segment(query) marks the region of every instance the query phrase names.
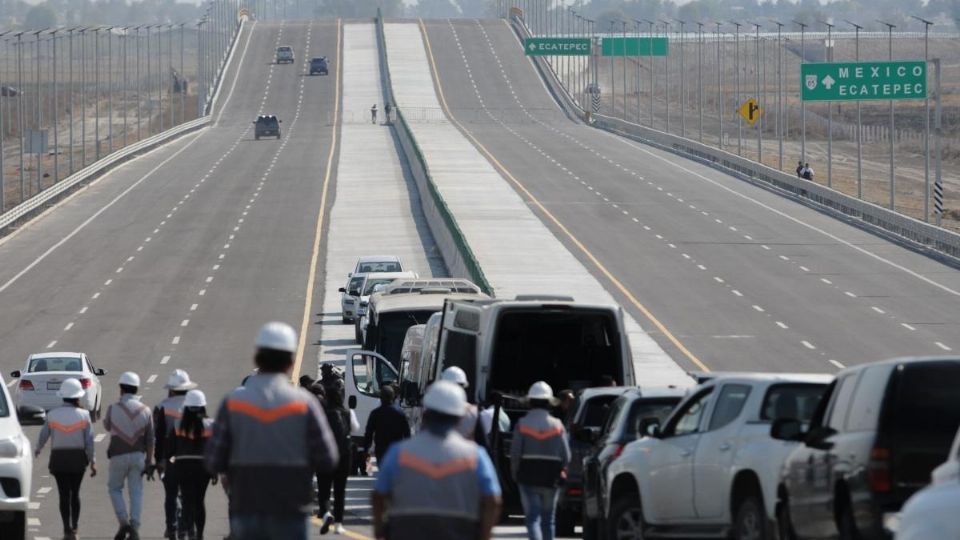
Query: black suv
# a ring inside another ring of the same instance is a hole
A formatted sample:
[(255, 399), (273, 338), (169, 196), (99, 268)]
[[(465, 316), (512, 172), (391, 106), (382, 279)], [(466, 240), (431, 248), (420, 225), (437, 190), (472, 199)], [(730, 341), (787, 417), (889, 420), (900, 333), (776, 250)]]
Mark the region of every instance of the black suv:
[(328, 68), (327, 61), (326, 57), (319, 57), (310, 59), (310, 65), (309, 74), (312, 75), (317, 74), (324, 75), (328, 75)]
[(273, 115), (259, 115), (254, 123), (255, 127), (255, 139), (258, 140), (263, 136), (274, 136), (278, 139), (282, 138), (279, 124), (283, 121), (277, 119), (277, 117)]
[(777, 419), (771, 427), (771, 435), (776, 439), (802, 441), (786, 460), (781, 472), (777, 512), (781, 539), (836, 537), (866, 540), (885, 538), (884, 516), (898, 512), (910, 496), (930, 482), (931, 471), (946, 459), (960, 420), (960, 358), (925, 357), (921, 358), (902, 358), (854, 367), (841, 371), (827, 389), (806, 430), (797, 419)]

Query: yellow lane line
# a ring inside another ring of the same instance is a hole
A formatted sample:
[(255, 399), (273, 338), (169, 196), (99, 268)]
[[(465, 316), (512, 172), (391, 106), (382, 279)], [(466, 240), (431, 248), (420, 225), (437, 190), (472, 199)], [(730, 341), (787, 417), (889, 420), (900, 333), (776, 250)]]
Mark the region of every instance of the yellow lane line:
[(337, 18), (337, 45), (335, 58), (337, 62), (335, 88), (335, 105), (331, 141), (323, 184), (319, 210), (316, 224), (311, 261), (307, 282), (305, 302), (301, 326), (297, 353), (292, 374), (294, 381), (298, 379), (301, 369), (311, 315), (314, 289), (321, 242), (323, 231), (323, 226), (330, 182), (332, 175), (338, 140), (342, 62), (342, 26), (341, 19)]
[(450, 110), (445, 100), (439, 75), (426, 27), (422, 19), (418, 19), (430, 62), (434, 80), (444, 111), (448, 117), (500, 171), (507, 178), (555, 225), (628, 300), (686, 357), (699, 368), (704, 371), (710, 371), (707, 365), (703, 362), (693, 353), (618, 279), (602, 264), (596, 256), (528, 190), (478, 139), (457, 120)]

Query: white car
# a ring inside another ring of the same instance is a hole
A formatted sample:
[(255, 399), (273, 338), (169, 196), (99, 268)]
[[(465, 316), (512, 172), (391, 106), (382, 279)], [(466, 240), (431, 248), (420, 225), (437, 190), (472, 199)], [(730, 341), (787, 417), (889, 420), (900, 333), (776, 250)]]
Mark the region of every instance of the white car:
[(605, 507), (601, 512), (607, 537), (617, 539), (695, 536), (699, 538), (773, 539), (779, 475), (785, 458), (798, 443), (775, 440), (770, 435), (770, 426), (776, 418), (790, 418), (808, 422), (832, 377), (828, 375), (790, 374), (731, 374), (712, 375), (680, 403), (661, 428), (658, 418), (641, 419), (639, 431), (646, 436), (627, 445), (619, 458), (609, 465), (606, 477)]
[(99, 377), (105, 375), (105, 370), (94, 368), (87, 356), (83, 353), (71, 352), (53, 352), (29, 355), (23, 371), (13, 371), (10, 376), (21, 379), (16, 387), (15, 399), (18, 407), (34, 406), (49, 410), (60, 405), (63, 400), (57, 395), (61, 384), (67, 378), (77, 378), (86, 392), (80, 400), (80, 405), (91, 413), (91, 417), (95, 422), (100, 418), (102, 389)]
[(363, 316), (370, 296), (378, 286), (385, 286), (400, 278), (417, 278), (417, 274), (413, 272), (401, 272), (372, 272), (360, 274), (352, 274), (346, 287), (338, 289), (341, 294), (342, 322), (347, 323), (357, 320)]
[(2, 377), (0, 377), (0, 539), (24, 540), (26, 536), (26, 524), (32, 475), (33, 455), (31, 444), (21, 428), (19, 421), (42, 422), (43, 410), (36, 408), (27, 408), (20, 417), (14, 408), (13, 402)]
[(932, 483), (912, 496), (904, 506), (898, 519), (894, 519), (889, 528), (895, 532), (898, 540), (960, 539), (960, 516), (958, 516), (958, 501), (960, 501), (960, 431), (958, 431), (950, 450), (947, 461), (932, 471)]
[(402, 261), (399, 257), (391, 255), (371, 255), (367, 256), (359, 257), (354, 269), (347, 277), (352, 277), (356, 275), (377, 272), (404, 272)]

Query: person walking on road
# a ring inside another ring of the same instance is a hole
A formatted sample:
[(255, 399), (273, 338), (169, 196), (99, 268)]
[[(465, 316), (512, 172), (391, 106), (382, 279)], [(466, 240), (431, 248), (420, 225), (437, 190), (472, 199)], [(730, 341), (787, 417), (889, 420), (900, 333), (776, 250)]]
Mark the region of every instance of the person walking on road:
[(803, 175), (804, 165), (803, 161), (798, 161), (798, 164), (796, 168), (796, 174), (798, 178), (803, 178)]
[[(119, 401), (109, 406), (103, 421), (104, 426), (111, 436), (107, 451), (109, 462), (108, 492), (120, 527), (114, 540), (138, 540), (141, 521), (143, 490), (143, 475), (152, 481), (154, 468), (152, 464), (155, 437), (153, 420), (150, 408), (141, 402), (137, 394), (140, 384), (140, 377), (134, 372), (126, 372), (121, 375), (119, 382), (121, 396)], [(129, 514), (124, 498), (123, 490), (126, 484), (129, 490)]]
[[(326, 534), (335, 522), (335, 534), (342, 534), (343, 528), (345, 501), (345, 492), (347, 481), (351, 468), (351, 447), (350, 434), (355, 421), (351, 416), (351, 412), (343, 405), (343, 384), (340, 380), (340, 388), (333, 387), (329, 388), (326, 395), (325, 410), (326, 418), (335, 439), (340, 457), (340, 461), (336, 469), (330, 473), (317, 473), (319, 511), (322, 521), (320, 533)], [(333, 513), (329, 512), (329, 501), (331, 494), (332, 487), (334, 500)]]
[(368, 454), (372, 443), (378, 465), (391, 445), (397, 442), (410, 437), (410, 428), (406, 415), (394, 405), (395, 391), (391, 386), (384, 386), (380, 391), (380, 397), (381, 405), (372, 411), (368, 417), (363, 444), (364, 452)]
[(65, 540), (77, 540), (80, 506), (79, 489), (88, 464), (93, 478), (97, 473), (94, 451), (93, 429), (89, 412), (79, 406), (79, 400), (85, 393), (80, 382), (74, 378), (67, 378), (61, 384), (58, 394), (64, 404), (47, 412), (45, 424), (41, 430), (34, 456), (39, 457), (46, 443), (50, 440), (51, 448), (49, 469), (56, 481), (59, 497), (59, 509), (62, 520)]
[(385, 122), (386, 124), (390, 124), (391, 120), (391, 114), (392, 108), (389, 102), (386, 102), (384, 106)]
[(377, 540), (489, 540), (501, 507), (501, 490), (493, 464), (485, 449), (461, 436), (455, 429), (466, 411), (466, 396), (461, 386), (440, 379), (428, 389), (423, 400), (425, 410), (421, 429), (415, 437), (392, 446), (380, 464), (372, 496), (374, 535)]
[(170, 540), (176, 540), (181, 521), (180, 516), (180, 499), (182, 495), (179, 488), (179, 482), (175, 463), (170, 461), (171, 449), (167, 447), (167, 442), (172, 440), (176, 424), (180, 421), (186, 393), (198, 386), (191, 381), (188, 373), (181, 369), (176, 369), (169, 376), (165, 387), (168, 391), (168, 396), (153, 409), (155, 433), (154, 459), (162, 480), (165, 494), (164, 507), (166, 527), (164, 537)]
[(545, 382), (539, 381), (531, 386), (527, 395), (531, 410), (518, 421), (514, 429), (511, 448), (511, 470), (520, 492), (521, 502), (524, 509), (527, 532), (529, 540), (554, 540), (555, 512), (559, 492), (558, 488), (571, 455), (563, 423), (548, 412), (554, 400), (552, 388)]
[(168, 439), (169, 456), (177, 471), (178, 487), (183, 500), (180, 535), (190, 540), (202, 540), (206, 520), (205, 495), (211, 480), (216, 484), (217, 478), (208, 473), (203, 462), (206, 445), (211, 435), (213, 422), (207, 415), (205, 394), (199, 390), (190, 390), (186, 394), (182, 403), (182, 417), (177, 420), (175, 428)]
[(375, 104), (374, 103), (370, 110), (371, 114), (371, 123), (376, 125), (377, 121), (377, 105)]
[(206, 467), (211, 474), (219, 474), (229, 493), (231, 513), (231, 540), (257, 540), (266, 539), (307, 540), (309, 532), (308, 516), (313, 502), (313, 474), (333, 472), (339, 460), (338, 450), (322, 409), (316, 398), (305, 389), (294, 386), (291, 381), (298, 341), (296, 331), (286, 323), (272, 322), (262, 327), (257, 336), (254, 361), (259, 370), (243, 386), (230, 392), (220, 406), (205, 453)]
[[(467, 401), (465, 412), (456, 428), (461, 435), (469, 440), (473, 440), (482, 446), (486, 446), (485, 441), (485, 436), (479, 422), (479, 412), (476, 405)], [(456, 366), (452, 366), (445, 369), (441, 374), (441, 379), (454, 383), (461, 387), (466, 392), (469, 387), (469, 382), (463, 369)]]

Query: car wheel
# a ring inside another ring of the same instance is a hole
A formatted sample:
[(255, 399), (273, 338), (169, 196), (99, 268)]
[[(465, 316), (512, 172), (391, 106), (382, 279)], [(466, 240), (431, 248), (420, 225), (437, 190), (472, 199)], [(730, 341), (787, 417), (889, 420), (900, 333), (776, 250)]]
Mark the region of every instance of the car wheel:
[(838, 523), (837, 523), (840, 540), (859, 540), (861, 537), (857, 528), (850, 502), (845, 502), (838, 513)]
[(763, 509), (762, 503), (756, 495), (749, 495), (739, 502), (737, 507), (733, 535), (734, 540), (771, 540), (771, 532), (766, 520)]
[(574, 535), (576, 520), (576, 513), (570, 509), (558, 509), (555, 518), (555, 532), (556, 536), (569, 537)]
[(26, 540), (26, 512), (16, 512), (10, 521), (4, 523), (0, 523), (0, 538), (15, 540)]
[(619, 497), (612, 507), (610, 513), (610, 518), (607, 524), (607, 538), (611, 540), (643, 540), (645, 525), (643, 521), (641, 502), (636, 494), (627, 494)]
[(776, 513), (777, 517), (777, 528), (779, 540), (796, 540), (797, 536), (793, 528), (791, 515), (788, 500), (784, 499), (778, 506)]

